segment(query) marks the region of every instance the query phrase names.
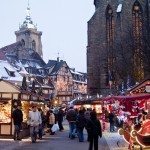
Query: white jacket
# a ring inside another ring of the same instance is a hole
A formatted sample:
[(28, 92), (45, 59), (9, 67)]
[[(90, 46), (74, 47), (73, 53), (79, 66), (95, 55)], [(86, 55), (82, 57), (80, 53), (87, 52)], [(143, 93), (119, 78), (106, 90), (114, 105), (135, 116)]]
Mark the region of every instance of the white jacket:
[(28, 119), (27, 124), (31, 126), (40, 126), (38, 125), (42, 123), (41, 116), (41, 115), (39, 111), (33, 112), (35, 111), (29, 111)]

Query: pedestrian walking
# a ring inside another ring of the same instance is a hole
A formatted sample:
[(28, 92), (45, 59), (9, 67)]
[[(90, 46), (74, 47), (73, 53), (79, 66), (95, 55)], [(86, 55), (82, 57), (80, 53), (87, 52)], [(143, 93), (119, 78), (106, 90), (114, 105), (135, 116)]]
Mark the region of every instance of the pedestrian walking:
[(54, 131), (53, 133), (51, 129), (52, 127), (55, 123), (55, 117), (53, 113), (53, 110), (50, 110), (49, 122), (50, 134), (50, 135), (54, 135), (55, 133)]
[(59, 131), (60, 131), (64, 130), (63, 125), (62, 125), (64, 113), (61, 107), (60, 106), (58, 113), (58, 121)]
[(101, 139), (102, 135), (102, 131), (100, 121), (97, 119), (96, 114), (96, 113), (92, 111), (90, 114), (91, 115), (90, 120), (89, 120), (87, 125), (87, 129), (89, 133), (89, 150), (92, 150), (93, 148), (93, 144), (94, 146), (94, 150), (98, 150), (98, 137), (100, 137)]
[(18, 104), (17, 108), (13, 111), (12, 116), (14, 124), (14, 138), (13, 136), (14, 140), (21, 140), (20, 131), (22, 128), (23, 114), (21, 110), (21, 105)]
[(28, 119), (27, 124), (29, 125), (30, 129), (30, 134), (32, 142), (33, 143), (35, 143), (37, 138), (37, 135), (39, 131), (39, 128), (41, 125), (42, 124), (41, 115), (37, 109), (36, 105), (33, 105), (32, 107), (32, 111), (29, 111)]
[(115, 130), (114, 126), (115, 120), (115, 116), (114, 112), (110, 112), (112, 113), (109, 113), (108, 118), (109, 118), (110, 128), (110, 132), (114, 132)]
[(66, 119), (68, 120), (69, 124), (70, 131), (69, 135), (70, 139), (74, 139), (75, 138), (76, 128), (76, 123), (77, 115), (75, 110), (74, 110), (72, 105), (71, 105), (69, 110), (68, 111), (66, 115)]
[(83, 130), (85, 126), (86, 121), (84, 115), (84, 111), (83, 110), (79, 110), (79, 115), (77, 117), (76, 125), (78, 134), (79, 142), (83, 142), (84, 141)]
[(55, 117), (55, 125), (58, 121), (58, 109), (59, 108), (55, 107), (54, 106), (53, 113)]
[(44, 133), (44, 129), (46, 121), (46, 117), (45, 117), (43, 112), (41, 108), (38, 108), (38, 110), (41, 115), (41, 120), (42, 122), (39, 126), (39, 139), (41, 140)]
[(89, 122), (90, 118), (90, 112), (91, 112), (89, 108), (87, 108), (87, 109), (84, 113), (85, 121), (86, 119), (85, 126), (85, 127), (87, 131), (87, 141), (89, 141), (89, 135), (88, 131), (86, 127), (87, 127), (87, 123)]

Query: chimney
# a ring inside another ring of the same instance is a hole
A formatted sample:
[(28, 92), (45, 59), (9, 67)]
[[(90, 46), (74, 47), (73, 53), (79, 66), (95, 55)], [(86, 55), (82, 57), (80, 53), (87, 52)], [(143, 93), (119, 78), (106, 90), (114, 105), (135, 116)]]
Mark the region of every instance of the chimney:
[(57, 62), (59, 62), (59, 57), (57, 57)]

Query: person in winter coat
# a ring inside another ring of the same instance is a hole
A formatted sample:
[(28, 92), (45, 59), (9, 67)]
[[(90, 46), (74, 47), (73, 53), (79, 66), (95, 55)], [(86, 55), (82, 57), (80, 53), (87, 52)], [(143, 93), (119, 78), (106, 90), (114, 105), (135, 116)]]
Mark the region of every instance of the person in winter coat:
[(54, 135), (55, 133), (54, 131), (53, 133), (51, 129), (52, 127), (55, 123), (55, 117), (53, 113), (53, 110), (50, 110), (49, 123), (50, 131), (50, 135)]
[(58, 121), (59, 131), (60, 131), (64, 130), (63, 125), (62, 125), (64, 113), (61, 107), (60, 106), (57, 116)]
[(21, 128), (22, 128), (23, 114), (21, 110), (21, 105), (18, 105), (16, 109), (13, 111), (12, 116), (14, 124), (14, 140), (21, 140), (20, 133)]
[(68, 120), (69, 124), (70, 131), (69, 135), (70, 139), (74, 139), (75, 138), (76, 128), (76, 122), (77, 116), (76, 112), (73, 108), (72, 106), (71, 106), (66, 115), (66, 119)]
[(85, 126), (86, 121), (84, 116), (84, 112), (85, 111), (81, 110), (80, 109), (79, 114), (77, 117), (76, 125), (78, 133), (79, 142), (83, 142), (84, 141), (83, 130)]
[(45, 124), (46, 122), (46, 117), (45, 117), (43, 112), (41, 108), (38, 108), (39, 113), (41, 114), (41, 118), (42, 122), (40, 126), (39, 127), (39, 138), (41, 141), (44, 131)]
[[(84, 116), (86, 120), (85, 129), (88, 122), (90, 119), (90, 112), (91, 112), (89, 108), (86, 108), (88, 109), (84, 112)], [(89, 134), (87, 129), (87, 141), (89, 141)]]
[(55, 125), (58, 121), (58, 107), (54, 107), (53, 112), (53, 113), (55, 117)]
[(109, 112), (108, 119), (109, 117), (110, 128), (110, 132), (116, 131), (115, 130), (114, 126), (115, 120), (115, 116), (114, 112), (110, 113)]
[(36, 105), (33, 105), (32, 107), (32, 111), (29, 112), (27, 124), (30, 126), (30, 135), (33, 143), (36, 142), (37, 135), (39, 131), (39, 125), (40, 127), (42, 123), (41, 116), (40, 112), (38, 111)]
[(100, 137), (101, 139), (102, 135), (102, 131), (100, 121), (97, 119), (96, 114), (96, 113), (92, 111), (90, 114), (91, 116), (89, 122), (88, 120), (87, 128), (89, 135), (89, 150), (92, 150), (93, 148), (93, 143), (94, 145), (94, 150), (98, 150), (98, 137)]

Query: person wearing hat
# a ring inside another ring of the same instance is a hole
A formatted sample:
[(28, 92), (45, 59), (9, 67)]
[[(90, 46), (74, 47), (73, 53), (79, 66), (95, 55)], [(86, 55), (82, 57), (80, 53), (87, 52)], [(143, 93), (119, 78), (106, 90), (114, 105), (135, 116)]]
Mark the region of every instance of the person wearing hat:
[(22, 128), (23, 114), (21, 110), (21, 105), (19, 104), (15, 107), (18, 107), (13, 111), (12, 116), (14, 124), (14, 140), (21, 140), (20, 133), (21, 128)]
[(32, 107), (32, 111), (29, 112), (27, 124), (30, 126), (30, 134), (32, 142), (33, 143), (35, 143), (36, 142), (37, 134), (39, 131), (39, 127), (41, 124), (42, 123), (41, 116), (40, 112), (38, 111), (36, 105), (33, 105)]

